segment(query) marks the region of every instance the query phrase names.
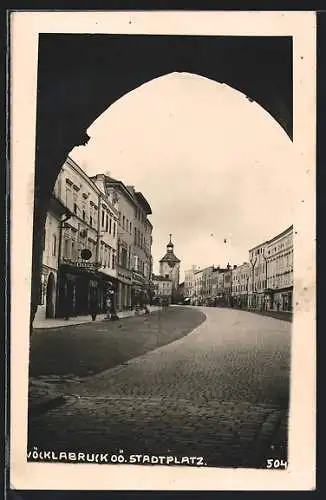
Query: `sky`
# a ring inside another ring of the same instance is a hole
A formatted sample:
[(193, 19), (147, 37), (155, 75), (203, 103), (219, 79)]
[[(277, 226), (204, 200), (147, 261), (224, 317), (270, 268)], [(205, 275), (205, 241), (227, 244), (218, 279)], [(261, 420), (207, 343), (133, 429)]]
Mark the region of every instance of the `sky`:
[(181, 260), (181, 280), (184, 280), (184, 271), (194, 265), (202, 268), (211, 265), (241, 264), (248, 260), (248, 249), (276, 235), (292, 224), (298, 195), (293, 188), (295, 166), (292, 143), (280, 125), (260, 106), (232, 88), (200, 76), (186, 73), (172, 73), (146, 83), (116, 101), (91, 125), (87, 132), (90, 137), (88, 145), (74, 148), (70, 155), (88, 175), (107, 173), (142, 192), (152, 207), (153, 241), (152, 251), (154, 266), (154, 272), (158, 273), (158, 260), (164, 256), (171, 232), (176, 256)]

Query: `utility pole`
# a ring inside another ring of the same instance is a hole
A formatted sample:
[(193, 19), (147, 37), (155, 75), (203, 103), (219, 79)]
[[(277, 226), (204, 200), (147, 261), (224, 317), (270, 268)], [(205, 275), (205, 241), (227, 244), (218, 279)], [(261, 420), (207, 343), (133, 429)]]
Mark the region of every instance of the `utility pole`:
[(254, 276), (254, 269), (257, 262), (257, 256), (255, 256), (255, 259), (250, 258), (250, 262), (252, 266), (252, 305), (253, 307), (254, 297), (254, 287), (255, 283)]

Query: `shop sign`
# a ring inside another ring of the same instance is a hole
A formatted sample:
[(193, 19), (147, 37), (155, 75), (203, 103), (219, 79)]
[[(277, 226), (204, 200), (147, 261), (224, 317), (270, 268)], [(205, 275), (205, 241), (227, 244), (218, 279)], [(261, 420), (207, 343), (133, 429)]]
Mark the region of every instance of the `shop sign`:
[(101, 266), (101, 263), (95, 262), (78, 261), (74, 261), (70, 259), (63, 258), (62, 260), (62, 264), (66, 264), (74, 267), (87, 270), (94, 271), (98, 270)]

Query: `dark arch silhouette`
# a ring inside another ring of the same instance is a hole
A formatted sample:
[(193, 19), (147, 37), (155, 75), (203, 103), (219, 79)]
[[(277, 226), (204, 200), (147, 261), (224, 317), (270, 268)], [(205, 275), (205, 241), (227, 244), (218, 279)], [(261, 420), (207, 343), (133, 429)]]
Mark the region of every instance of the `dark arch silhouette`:
[(35, 174), (35, 198), (34, 213), (31, 320), (36, 312), (42, 253), (39, 242), (43, 240), (44, 225), (48, 201), (61, 167), (70, 151), (75, 147), (87, 143), (87, 129), (111, 104), (127, 93), (143, 84), (160, 76), (175, 72), (193, 73), (228, 85), (241, 92), (262, 106), (284, 129), (292, 139), (292, 37), (242, 37), (208, 36), (110, 35), (41, 34), (39, 41), (36, 151)]
[(53, 318), (55, 313), (54, 299), (55, 295), (55, 281), (53, 273), (51, 272), (48, 277), (47, 283), (46, 294), (46, 318)]

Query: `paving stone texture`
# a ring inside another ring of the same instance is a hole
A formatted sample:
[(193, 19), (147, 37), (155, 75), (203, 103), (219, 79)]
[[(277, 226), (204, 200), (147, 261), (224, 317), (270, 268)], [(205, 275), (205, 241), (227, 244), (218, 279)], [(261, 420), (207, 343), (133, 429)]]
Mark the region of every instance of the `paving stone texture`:
[[(186, 336), (86, 379), (73, 378), (58, 385), (67, 397), (65, 405), (29, 420), (29, 450), (35, 446), (43, 450), (100, 453), (118, 453), (122, 449), (127, 461), (130, 454), (186, 456), (201, 456), (206, 465), (216, 467), (244, 467), (265, 468), (267, 458), (287, 460), (287, 431), (286, 420), (289, 396), (291, 323), (238, 310), (188, 307), (185, 314), (200, 310), (207, 319)], [(141, 333), (135, 330), (135, 336)]]

